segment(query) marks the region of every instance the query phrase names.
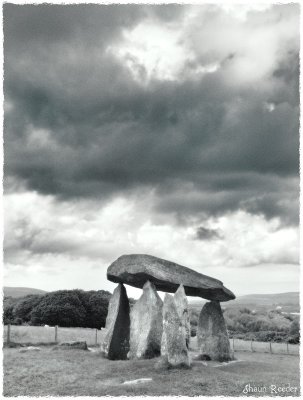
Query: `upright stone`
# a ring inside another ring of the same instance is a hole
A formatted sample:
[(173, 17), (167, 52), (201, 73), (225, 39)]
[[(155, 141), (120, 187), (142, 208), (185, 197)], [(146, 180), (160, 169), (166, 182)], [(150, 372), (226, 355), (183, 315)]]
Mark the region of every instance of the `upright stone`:
[(174, 296), (174, 300), (176, 304), (177, 308), (177, 311), (182, 323), (185, 332), (184, 333), (186, 337), (186, 342), (187, 348), (189, 348), (190, 336), (190, 320), (188, 306), (188, 302), (183, 285), (180, 285), (176, 292)]
[(232, 359), (230, 349), (230, 344), (225, 322), (219, 301), (212, 301), (205, 304), (199, 316), (197, 335), (198, 346), (200, 355), (208, 359), (219, 361), (228, 361)]
[(143, 293), (139, 300), (134, 305), (131, 311), (130, 318), (131, 322), (130, 329), (130, 350), (128, 356), (131, 359), (145, 359), (159, 356), (161, 351), (161, 340), (163, 327), (162, 314), (163, 303), (156, 290), (154, 285), (147, 280), (143, 288)]
[(163, 306), (163, 331), (161, 347), (161, 356), (167, 361), (170, 366), (175, 367), (189, 367), (190, 363), (186, 341), (186, 334), (182, 320), (179, 315), (176, 303), (174, 297), (166, 293)]
[(129, 350), (129, 335), (130, 329), (129, 302), (125, 287), (121, 284), (119, 284), (114, 291), (109, 303), (108, 314), (106, 320), (106, 329), (107, 331), (101, 349), (105, 357), (112, 360), (122, 360), (127, 358), (127, 354)]

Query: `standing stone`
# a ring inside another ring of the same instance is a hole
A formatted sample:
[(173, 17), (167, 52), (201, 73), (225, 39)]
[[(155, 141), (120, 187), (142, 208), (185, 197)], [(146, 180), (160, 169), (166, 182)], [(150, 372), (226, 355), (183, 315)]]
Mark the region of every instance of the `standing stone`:
[(103, 355), (109, 359), (114, 360), (122, 360), (127, 358), (127, 354), (129, 350), (129, 333), (130, 329), (129, 302), (125, 287), (121, 284), (119, 284), (114, 291), (109, 303), (108, 315), (107, 315), (105, 328), (107, 332), (101, 348)]
[(163, 303), (156, 290), (154, 285), (148, 281), (143, 288), (143, 293), (139, 300), (134, 305), (131, 311), (130, 317), (131, 321), (130, 334), (130, 350), (127, 358), (133, 359), (135, 358), (139, 359), (143, 358), (144, 359), (156, 357), (160, 355), (161, 347), (161, 340), (163, 328), (162, 313)]
[(197, 337), (199, 352), (202, 358), (220, 361), (228, 361), (232, 359), (230, 351), (230, 344), (225, 322), (219, 301), (212, 301), (205, 304), (200, 314), (198, 324)]
[(167, 361), (170, 366), (175, 367), (189, 367), (190, 363), (186, 341), (186, 334), (182, 320), (179, 315), (176, 303), (174, 297), (166, 293), (163, 308), (163, 331), (161, 347), (161, 356)]
[(174, 296), (174, 300), (175, 302), (177, 307), (177, 311), (182, 323), (183, 327), (185, 331), (184, 333), (186, 337), (186, 342), (187, 348), (189, 348), (190, 336), (190, 320), (188, 306), (188, 302), (183, 285), (180, 285), (176, 292)]

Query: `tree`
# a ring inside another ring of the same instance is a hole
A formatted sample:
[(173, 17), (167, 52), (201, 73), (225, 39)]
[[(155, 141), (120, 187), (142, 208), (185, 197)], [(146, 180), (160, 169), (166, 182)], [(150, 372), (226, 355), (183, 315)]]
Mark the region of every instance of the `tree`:
[(242, 307), (244, 308), (239, 309), (239, 312), (242, 314), (251, 314), (251, 310), (246, 307)]
[(289, 333), (288, 342), (291, 343), (296, 344), (300, 343), (300, 324), (298, 319), (295, 319), (291, 324), (289, 329)]
[(108, 311), (108, 306), (111, 293), (100, 290), (91, 294), (89, 298), (89, 305), (87, 319), (87, 326), (90, 327), (99, 329), (105, 326), (106, 319)]
[(13, 310), (14, 306), (13, 304), (6, 304), (8, 305), (4, 305), (3, 318), (3, 324), (5, 325), (10, 324), (12, 323), (14, 318), (13, 314)]
[(99, 329), (105, 326), (106, 316), (107, 316), (109, 300), (111, 296), (111, 292), (101, 290), (97, 291), (85, 291), (78, 289), (74, 291), (76, 292), (82, 304), (86, 311), (85, 324), (86, 327)]
[(19, 301), (23, 299), (24, 298), (14, 298), (10, 296), (5, 296), (3, 302), (3, 323), (6, 324), (14, 324), (14, 313), (13, 315), (14, 308)]
[(42, 325), (46, 324), (51, 325), (56, 325), (70, 327), (80, 327), (99, 328), (104, 327), (108, 310), (108, 305), (111, 293), (102, 290), (98, 291), (85, 291), (76, 289), (74, 290), (65, 290), (49, 293), (43, 296), (39, 303), (34, 307), (30, 313), (30, 323), (33, 325)]
[(53, 292), (46, 294), (35, 308), (31, 311), (31, 323), (35, 325), (42, 325), (46, 324), (54, 326), (55, 325), (59, 325), (65, 327), (85, 327), (86, 311), (77, 294), (73, 291), (62, 290), (62, 291)]
[(289, 333), (292, 335), (299, 334), (300, 332), (300, 327), (299, 320), (297, 319), (293, 321), (290, 326)]
[(29, 322), (31, 319), (31, 313), (33, 309), (37, 306), (43, 297), (42, 295), (28, 295), (23, 298), (20, 299), (13, 309), (13, 314), (14, 318), (20, 320), (20, 318), (22, 322)]
[(110, 292), (101, 290), (97, 291), (85, 291), (78, 289), (73, 290), (64, 290), (48, 293), (44, 295), (29, 295), (22, 298), (17, 298), (5, 297), (4, 304), (3, 320), (4, 324), (17, 324), (28, 323), (32, 325), (57, 325), (69, 327), (79, 327), (100, 328), (105, 326), (108, 309), (109, 300), (111, 296)]

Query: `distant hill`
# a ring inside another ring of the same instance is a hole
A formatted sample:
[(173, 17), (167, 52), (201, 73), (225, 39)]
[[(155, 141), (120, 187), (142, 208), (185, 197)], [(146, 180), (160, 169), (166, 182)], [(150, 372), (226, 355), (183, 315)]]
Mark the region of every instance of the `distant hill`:
[(233, 302), (237, 303), (246, 304), (269, 305), (282, 305), (295, 304), (295, 305), (299, 304), (300, 300), (299, 296), (299, 292), (285, 292), (287, 293), (271, 294), (252, 294), (248, 295), (240, 296)]
[[(287, 293), (269, 294), (254, 294), (239, 296), (234, 300), (226, 302), (221, 303), (223, 308), (235, 308), (246, 307), (254, 309), (266, 309), (268, 310), (275, 307), (280, 306), (283, 308), (283, 311), (288, 311), (290, 312), (299, 311), (300, 307), (300, 301), (299, 292), (285, 292)], [(207, 300), (201, 299), (196, 298), (196, 299), (191, 298), (189, 302), (190, 307), (194, 309), (201, 309), (203, 305)]]
[(32, 294), (43, 294), (47, 293), (46, 291), (38, 289), (33, 288), (21, 287), (3, 287), (4, 297), (11, 297), (16, 298), (21, 297)]

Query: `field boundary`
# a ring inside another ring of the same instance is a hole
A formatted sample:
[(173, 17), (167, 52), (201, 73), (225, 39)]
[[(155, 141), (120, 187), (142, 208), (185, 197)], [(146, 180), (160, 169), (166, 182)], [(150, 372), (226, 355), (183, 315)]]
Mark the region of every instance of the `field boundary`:
[(270, 341), (268, 342), (262, 342), (251, 340), (247, 341), (240, 339), (230, 338), (230, 345), (233, 352), (241, 351), (258, 352), (274, 354), (297, 355), (299, 355), (300, 351), (300, 344), (291, 344), (287, 342), (281, 342), (279, 343)]
[[(5, 346), (14, 345), (24, 345), (28, 344), (51, 345), (61, 342), (76, 341), (86, 341), (88, 346), (97, 346), (102, 344), (106, 330), (104, 327), (100, 330), (89, 328), (70, 328), (55, 326), (4, 325), (3, 338)], [(235, 338), (230, 338), (230, 346), (233, 353), (240, 351), (267, 353), (274, 354), (295, 355), (299, 355), (300, 344), (292, 344), (285, 342), (280, 343), (272, 342), (247, 341)], [(197, 338), (191, 338), (191, 345), (192, 349), (197, 349)]]
[(92, 328), (70, 328), (57, 326), (52, 326), (44, 325), (46, 326), (9, 325), (5, 325), (3, 331), (3, 340), (5, 345), (14, 344), (26, 344), (30, 343), (32, 344), (47, 345), (56, 344), (61, 342), (76, 341), (86, 341), (89, 346), (96, 346), (102, 343), (105, 331)]

